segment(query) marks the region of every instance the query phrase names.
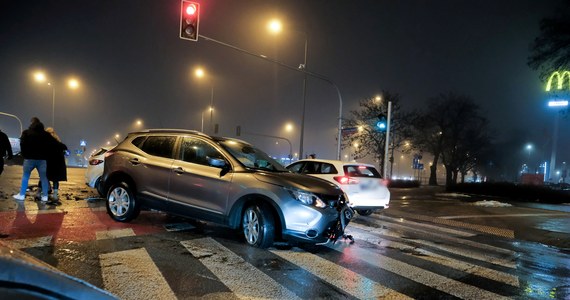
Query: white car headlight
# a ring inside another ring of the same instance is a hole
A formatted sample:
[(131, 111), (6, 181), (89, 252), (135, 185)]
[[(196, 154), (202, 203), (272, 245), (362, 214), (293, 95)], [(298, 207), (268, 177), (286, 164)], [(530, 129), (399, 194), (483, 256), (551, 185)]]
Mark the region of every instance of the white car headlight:
[(302, 203), (306, 205), (312, 205), (319, 208), (325, 208), (326, 206), (325, 202), (321, 200), (318, 196), (310, 192), (300, 190), (296, 189), (286, 188), (286, 189), (292, 196), (294, 198)]

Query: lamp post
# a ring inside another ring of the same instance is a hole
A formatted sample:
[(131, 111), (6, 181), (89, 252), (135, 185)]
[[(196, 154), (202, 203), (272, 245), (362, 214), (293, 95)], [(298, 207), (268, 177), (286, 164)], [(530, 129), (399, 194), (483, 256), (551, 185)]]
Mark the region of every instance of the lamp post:
[[(52, 87), (52, 127), (55, 128), (55, 102), (56, 90), (54, 82), (50, 82), (48, 80), (47, 85)], [(36, 81), (42, 83), (47, 81), (47, 77), (46, 77), (45, 73), (41, 72), (37, 72), (33, 74)], [(74, 78), (70, 78), (67, 83), (69, 88), (72, 89), (77, 89), (79, 86), (79, 81)]]
[[(214, 103), (214, 85), (212, 80), (210, 77), (211, 88), (210, 103), (209, 107), (210, 115), (209, 129), (211, 130), (211, 133), (214, 133), (213, 119)], [(204, 69), (200, 68), (196, 68), (195, 73), (196, 77), (201, 78), (205, 77), (206, 75)], [(201, 131), (204, 132), (204, 122), (203, 111), (202, 113), (202, 120)]]
[(558, 138), (559, 116), (564, 108), (568, 107), (568, 100), (553, 100), (548, 102), (548, 107), (560, 108), (556, 111), (556, 115), (554, 119), (553, 137), (551, 157), (550, 163), (549, 178), (552, 178), (553, 173), (556, 168), (556, 162), (557, 142)]
[[(299, 154), (302, 159), (303, 156), (304, 134), (305, 121), (306, 103), (307, 78), (307, 75), (308, 74), (304, 73), (303, 88), (303, 99), (301, 121)], [(304, 48), (304, 59), (302, 64), (300, 64), (298, 68), (301, 70), (306, 70), (307, 65), (308, 43), (308, 36), (306, 32), (300, 31), (295, 31), (302, 34), (303, 34), (305, 39)], [(280, 21), (275, 19), (270, 21), (268, 27), (270, 31), (276, 34), (282, 31), (282, 25)]]

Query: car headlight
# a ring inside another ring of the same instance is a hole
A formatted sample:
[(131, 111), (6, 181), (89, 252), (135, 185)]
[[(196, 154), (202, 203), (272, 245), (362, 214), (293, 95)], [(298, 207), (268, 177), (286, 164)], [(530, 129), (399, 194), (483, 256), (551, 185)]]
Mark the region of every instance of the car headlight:
[(297, 189), (285, 188), (292, 196), (295, 199), (306, 205), (311, 205), (320, 208), (325, 208), (326, 206), (325, 202), (321, 200), (318, 196), (310, 192), (299, 190)]

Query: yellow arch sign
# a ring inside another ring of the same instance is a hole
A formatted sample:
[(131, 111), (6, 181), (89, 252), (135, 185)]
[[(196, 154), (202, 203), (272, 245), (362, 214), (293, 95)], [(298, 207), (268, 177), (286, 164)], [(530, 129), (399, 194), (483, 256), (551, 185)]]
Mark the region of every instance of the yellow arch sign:
[(550, 76), (547, 82), (546, 89), (547, 92), (551, 91), (552, 85), (553, 80), (556, 79), (557, 81), (557, 86), (556, 86), (558, 90), (562, 90), (563, 88), (564, 79), (568, 77), (568, 87), (570, 91), (570, 71), (554, 71)]

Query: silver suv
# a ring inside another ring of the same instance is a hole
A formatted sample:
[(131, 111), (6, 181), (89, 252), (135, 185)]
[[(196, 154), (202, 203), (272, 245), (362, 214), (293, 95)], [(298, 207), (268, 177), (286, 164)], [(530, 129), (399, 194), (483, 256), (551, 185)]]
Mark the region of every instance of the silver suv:
[(345, 193), (335, 185), (324, 180), (290, 172), (262, 151), (241, 140), (209, 136), (196, 131), (155, 129), (130, 134), (118, 145), (106, 153), (103, 180), (108, 215), (116, 221), (127, 222), (137, 217), (142, 207), (150, 208), (178, 215), (222, 224), (234, 229), (240, 228), (248, 245), (263, 248), (271, 246), (274, 241), (298, 241), (318, 244), (336, 241), (343, 233), (354, 212), (347, 206)]

